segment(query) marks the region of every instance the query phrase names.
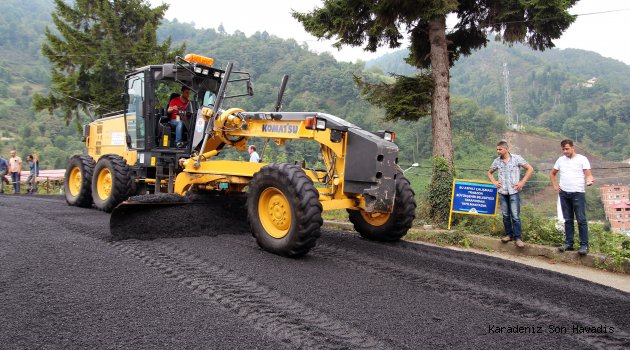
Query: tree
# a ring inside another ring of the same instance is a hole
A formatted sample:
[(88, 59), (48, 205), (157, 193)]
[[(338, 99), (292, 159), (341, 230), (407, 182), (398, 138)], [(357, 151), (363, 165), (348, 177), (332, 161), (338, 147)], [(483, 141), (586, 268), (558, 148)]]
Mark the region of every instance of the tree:
[[(421, 0), (326, 0), (321, 8), (317, 8), (309, 13), (293, 12), (293, 16), (301, 22), (307, 31), (319, 38), (336, 39), (334, 46), (339, 48), (344, 45), (363, 46), (366, 51), (374, 52), (379, 47), (386, 45), (392, 48), (400, 47), (404, 32), (410, 37), (408, 63), (420, 69), (429, 69), (433, 84), (426, 84), (424, 75), (420, 74), (417, 79), (424, 87), (425, 94), (431, 94), (431, 103), (433, 156), (444, 158), (452, 168), (452, 121), (449, 105), (449, 69), (460, 55), (468, 55), (474, 50), (486, 45), (490, 32), (499, 33), (503, 41), (508, 43), (525, 42), (534, 49), (543, 50), (554, 46), (552, 40), (559, 38), (562, 33), (576, 19), (566, 11), (579, 0)], [(391, 95), (392, 105), (399, 105), (409, 90), (402, 88), (391, 88), (393, 92), (400, 91), (403, 95)], [(446, 17), (450, 14), (457, 15), (458, 21), (453, 30), (446, 33)], [(409, 80), (399, 77), (394, 84), (409, 85)], [(404, 115), (389, 115), (388, 119), (409, 119)], [(413, 92), (418, 95), (418, 88)]]
[(51, 62), (51, 91), (47, 96), (35, 95), (34, 105), (37, 110), (47, 109), (51, 114), (54, 110), (62, 110), (67, 125), (72, 119), (80, 120), (81, 112), (91, 114), (91, 111), (102, 113), (119, 110), (121, 105), (120, 94), (123, 88), (125, 73), (136, 67), (173, 60), (176, 55), (183, 53), (183, 45), (172, 52), (170, 37), (161, 44), (157, 43), (156, 30), (168, 6), (164, 4), (152, 9), (146, 0), (75, 0), (72, 6), (67, 4), (62, 0), (55, 0), (55, 9), (52, 16), (58, 34), (46, 27), (45, 34), (46, 40), (42, 47), (42, 52)]

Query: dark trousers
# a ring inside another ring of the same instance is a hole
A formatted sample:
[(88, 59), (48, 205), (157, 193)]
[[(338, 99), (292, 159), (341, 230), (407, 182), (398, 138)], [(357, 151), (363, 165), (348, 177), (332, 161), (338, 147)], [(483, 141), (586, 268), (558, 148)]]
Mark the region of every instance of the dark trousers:
[(584, 192), (568, 192), (560, 191), (559, 194), (562, 211), (565, 222), (564, 221), (565, 229), (565, 244), (573, 247), (574, 241), (574, 218), (578, 223), (578, 227), (580, 242), (580, 246), (588, 247), (588, 225), (585, 212), (586, 205)]
[(5, 176), (7, 175), (7, 169), (0, 171), (0, 193), (4, 193), (4, 183), (9, 184), (9, 182), (6, 178)]
[(19, 172), (12, 172), (11, 174), (11, 178), (13, 183), (14, 191), (14, 193), (19, 193), (20, 191), (20, 185), (21, 173)]

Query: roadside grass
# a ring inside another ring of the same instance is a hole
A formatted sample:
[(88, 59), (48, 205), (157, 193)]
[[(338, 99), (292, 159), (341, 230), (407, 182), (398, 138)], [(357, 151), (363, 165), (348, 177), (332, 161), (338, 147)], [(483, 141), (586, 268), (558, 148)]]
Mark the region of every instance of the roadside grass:
[[(630, 262), (630, 237), (607, 230), (605, 223), (589, 223), (589, 252), (610, 257), (600, 264), (610, 264), (614, 267), (619, 268), (623, 262)], [(564, 232), (558, 228), (556, 220), (538, 215), (532, 205), (522, 206), (521, 218), (524, 242), (555, 247), (562, 245), (565, 239)], [(455, 231), (461, 231), (465, 233), (487, 236), (499, 238), (505, 235), (502, 221), (499, 213), (496, 218), (496, 229), (493, 231), (493, 223), (495, 219), (486, 217), (466, 215), (457, 215), (454, 227)], [(579, 237), (576, 224), (575, 233), (576, 248), (579, 241)]]
[(346, 210), (344, 209), (340, 209), (336, 210), (331, 210), (323, 211), (322, 216), (324, 220), (337, 221), (348, 221), (348, 214)]

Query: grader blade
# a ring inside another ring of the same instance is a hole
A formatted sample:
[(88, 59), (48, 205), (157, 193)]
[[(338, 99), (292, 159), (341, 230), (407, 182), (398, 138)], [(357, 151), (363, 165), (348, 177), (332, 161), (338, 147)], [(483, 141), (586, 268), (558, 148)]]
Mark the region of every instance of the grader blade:
[(242, 234), (250, 232), (246, 219), (246, 213), (243, 205), (244, 201), (218, 196), (203, 200), (193, 200), (189, 198), (176, 195), (158, 194), (160, 195), (146, 195), (133, 197), (117, 206), (113, 211), (110, 218), (110, 230), (113, 240), (135, 239), (146, 240), (159, 238), (178, 237), (213, 236), (221, 234)]

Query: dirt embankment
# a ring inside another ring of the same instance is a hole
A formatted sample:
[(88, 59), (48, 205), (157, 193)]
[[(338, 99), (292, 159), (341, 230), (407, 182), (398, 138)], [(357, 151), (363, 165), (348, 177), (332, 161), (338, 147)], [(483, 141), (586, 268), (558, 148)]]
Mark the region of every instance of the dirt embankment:
[[(531, 162), (536, 170), (548, 174), (557, 159), (562, 155), (560, 145), (560, 140), (546, 138), (541, 136), (531, 135), (513, 131), (506, 132), (506, 138), (510, 145), (512, 152), (524, 156), (527, 160)], [(627, 183), (630, 181), (630, 167), (627, 163), (605, 161), (598, 155), (593, 154), (582, 148), (579, 144), (576, 144), (576, 152), (587, 157), (591, 164), (593, 174), (596, 180), (596, 185)]]

